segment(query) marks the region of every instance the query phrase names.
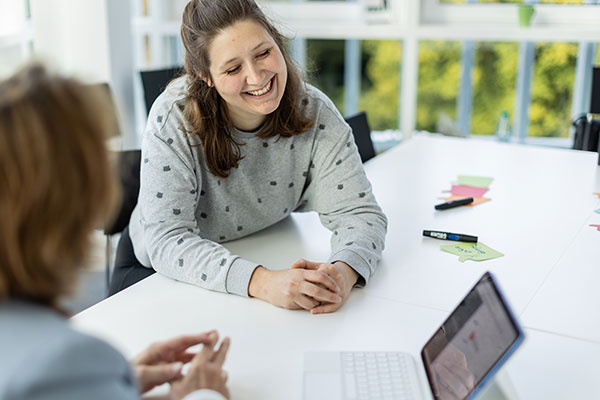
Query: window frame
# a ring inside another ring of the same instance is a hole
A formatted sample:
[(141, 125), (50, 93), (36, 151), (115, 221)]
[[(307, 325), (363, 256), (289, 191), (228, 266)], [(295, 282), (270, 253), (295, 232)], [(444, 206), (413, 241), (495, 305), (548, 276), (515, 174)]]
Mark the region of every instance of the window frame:
[[(421, 24), (462, 24), (502, 26), (516, 27), (518, 20), (518, 3), (504, 3), (500, 4), (486, 3), (443, 3), (438, 0), (421, 0)], [(579, 29), (598, 27), (598, 21), (600, 21), (600, 6), (588, 4), (575, 5), (571, 4), (534, 4), (535, 12), (532, 26), (575, 27)]]
[[(416, 115), (419, 42), (424, 40), (496, 41), (529, 42), (588, 42), (599, 43), (600, 31), (600, 6), (588, 4), (598, 0), (586, 0), (586, 5), (535, 4), (536, 14), (531, 27), (523, 28), (518, 26), (518, 4), (479, 4), (471, 2), (456, 4), (445, 4), (437, 0), (388, 0), (386, 10), (367, 11), (367, 1), (280, 1), (258, 0), (265, 13), (273, 19), (284, 34), (295, 39), (298, 54), (303, 54), (301, 43), (307, 39), (362, 40), (398, 40), (403, 42), (403, 58), (401, 71), (399, 101), (399, 128), (407, 138), (416, 130)], [(179, 22), (166, 15), (159, 6), (160, 0), (148, 0), (149, 16), (141, 16), (139, 11), (133, 19), (134, 40), (141, 44), (141, 39), (145, 36), (151, 39), (150, 47), (158, 46), (157, 36), (179, 35)], [(158, 68), (167, 62), (162, 57), (159, 61), (154, 50), (152, 60), (145, 64), (138, 44), (137, 68)], [(459, 84), (459, 90), (469, 86)], [(529, 143), (530, 136), (523, 139)], [(536, 143), (543, 139), (535, 138)], [(357, 57), (348, 57), (353, 59), (357, 62)], [(468, 111), (470, 107), (462, 107)]]

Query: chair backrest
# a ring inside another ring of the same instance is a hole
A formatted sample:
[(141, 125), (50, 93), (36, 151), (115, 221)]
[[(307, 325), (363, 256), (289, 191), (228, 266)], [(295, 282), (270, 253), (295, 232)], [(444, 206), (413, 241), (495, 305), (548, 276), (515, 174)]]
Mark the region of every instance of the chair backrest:
[(170, 81), (183, 74), (183, 71), (181, 67), (174, 67), (165, 69), (142, 71), (140, 72), (143, 86), (146, 109), (148, 115), (152, 105), (156, 99), (165, 89)]
[(103, 231), (107, 235), (112, 235), (123, 231), (129, 222), (131, 214), (137, 203), (140, 185), (140, 174), (141, 150), (132, 150), (128, 151), (123, 151), (118, 153), (118, 172), (122, 193), (122, 202), (114, 221), (106, 224)]
[(346, 119), (346, 121), (352, 129), (355, 141), (357, 145), (360, 156), (363, 163), (376, 156), (371, 137), (371, 130), (368, 123), (366, 112), (360, 112), (360, 113), (351, 117)]
[[(593, 70), (591, 85), (590, 108), (588, 113), (582, 115), (575, 119), (572, 124), (575, 128), (575, 134), (572, 148), (577, 150), (596, 151), (600, 151), (600, 142), (599, 138), (600, 132), (600, 67), (595, 67)], [(599, 161), (600, 163), (600, 154)]]
[(590, 113), (596, 114), (600, 114), (600, 67), (594, 67), (592, 76), (590, 109)]

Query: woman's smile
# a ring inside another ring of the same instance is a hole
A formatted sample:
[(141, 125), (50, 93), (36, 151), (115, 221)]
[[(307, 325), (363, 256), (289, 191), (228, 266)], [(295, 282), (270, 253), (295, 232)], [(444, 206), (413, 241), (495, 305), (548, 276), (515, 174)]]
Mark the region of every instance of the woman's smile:
[(247, 91), (244, 93), (250, 95), (253, 97), (262, 97), (272, 92), (274, 77), (273, 77), (261, 88), (257, 90)]

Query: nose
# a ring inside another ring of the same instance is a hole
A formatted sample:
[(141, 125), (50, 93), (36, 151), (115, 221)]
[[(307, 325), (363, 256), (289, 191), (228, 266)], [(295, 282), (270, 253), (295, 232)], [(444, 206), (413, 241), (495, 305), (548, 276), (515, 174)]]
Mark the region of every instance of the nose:
[(262, 70), (258, 64), (254, 63), (248, 63), (246, 81), (248, 85), (258, 85), (262, 84), (263, 76), (264, 75)]

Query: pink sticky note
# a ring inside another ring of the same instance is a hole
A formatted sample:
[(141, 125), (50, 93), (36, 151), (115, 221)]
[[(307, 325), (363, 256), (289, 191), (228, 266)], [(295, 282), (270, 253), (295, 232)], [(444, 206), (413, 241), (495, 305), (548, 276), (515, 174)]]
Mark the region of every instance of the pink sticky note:
[(485, 188), (476, 187), (461, 185), (452, 185), (452, 189), (449, 191), (454, 195), (470, 197), (482, 197), (490, 189), (483, 187)]
[(600, 225), (594, 224), (590, 224), (591, 227), (595, 227), (599, 232), (600, 230)]

